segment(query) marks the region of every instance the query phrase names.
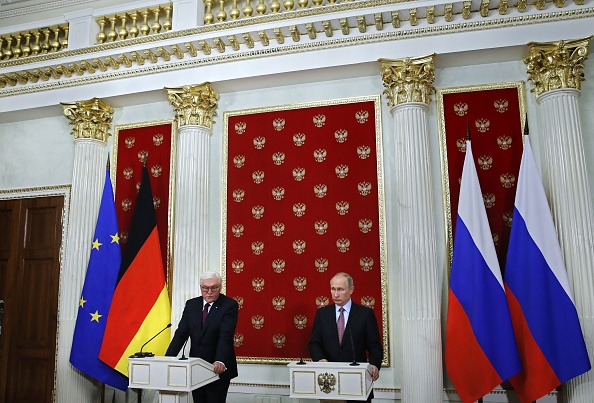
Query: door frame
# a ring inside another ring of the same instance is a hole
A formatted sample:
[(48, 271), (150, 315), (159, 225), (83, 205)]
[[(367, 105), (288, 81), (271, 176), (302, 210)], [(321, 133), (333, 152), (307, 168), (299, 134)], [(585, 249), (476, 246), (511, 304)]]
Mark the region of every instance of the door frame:
[(62, 196), (64, 199), (62, 214), (62, 239), (60, 251), (60, 268), (58, 298), (58, 310), (57, 314), (58, 320), (56, 331), (56, 349), (54, 365), (53, 400), (55, 401), (56, 395), (57, 375), (58, 369), (62, 367), (57, 360), (68, 359), (69, 354), (64, 354), (58, 350), (68, 347), (59, 343), (61, 329), (68, 330), (68, 325), (61, 326), (64, 319), (59, 311), (60, 303), (62, 296), (62, 286), (66, 283), (64, 278), (66, 273), (64, 267), (66, 259), (66, 249), (70, 206), (71, 190), (71, 185), (61, 185), (59, 186), (48, 186), (42, 187), (4, 190), (0, 190), (0, 200), (22, 199), (58, 196)]

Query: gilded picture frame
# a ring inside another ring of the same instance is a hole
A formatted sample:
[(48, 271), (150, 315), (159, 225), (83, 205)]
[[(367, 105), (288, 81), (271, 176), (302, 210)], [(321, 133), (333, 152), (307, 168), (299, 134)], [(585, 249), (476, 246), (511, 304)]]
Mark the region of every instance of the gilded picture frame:
[[(223, 121), (223, 157), (222, 161), (223, 177), (223, 187), (222, 258), (222, 266), (221, 271), (224, 276), (224, 284), (228, 284), (227, 272), (228, 260), (227, 252), (228, 238), (228, 209), (233, 200), (228, 201), (228, 173), (229, 159), (234, 159), (229, 154), (229, 141), (230, 131), (234, 129), (229, 123), (232, 118), (250, 115), (294, 110), (350, 104), (360, 102), (372, 102), (375, 115), (375, 145), (377, 152), (376, 166), (378, 189), (378, 203), (380, 243), (379, 247), (380, 253), (381, 280), (379, 285), (381, 289), (381, 318), (378, 316), (378, 322), (381, 328), (383, 337), (384, 357), (383, 365), (389, 366), (390, 362), (388, 301), (387, 294), (387, 258), (384, 187), (383, 182), (383, 156), (381, 122), (381, 96), (365, 96), (363, 97), (347, 98), (305, 103), (283, 105), (224, 112)], [(270, 357), (242, 356), (238, 351), (238, 362), (250, 364), (258, 363), (279, 364), (285, 364), (301, 357)], [(328, 290), (324, 294), (329, 296), (329, 285)], [(225, 292), (229, 292), (227, 285)]]

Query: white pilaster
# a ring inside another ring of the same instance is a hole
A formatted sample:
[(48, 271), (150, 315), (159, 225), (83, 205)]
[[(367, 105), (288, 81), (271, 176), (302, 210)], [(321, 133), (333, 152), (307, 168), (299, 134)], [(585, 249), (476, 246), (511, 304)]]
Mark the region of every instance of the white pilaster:
[(205, 8), (202, 0), (172, 0), (173, 7), (172, 24), (173, 30), (177, 31), (182, 30), (195, 28), (203, 25), (204, 12)]
[(69, 359), (78, 308), (78, 301), (83, 284), (90, 254), (90, 247), (96, 223), (105, 177), (105, 169), (107, 160), (106, 149), (106, 142), (98, 140), (80, 138), (75, 140), (73, 176), (69, 224), (67, 236), (64, 270), (67, 272), (61, 277), (59, 305), (57, 359), (56, 372), (56, 402), (97, 402), (100, 396), (100, 391), (97, 383), (82, 374), (69, 363)]
[[(587, 174), (580, 115), (578, 103), (579, 89), (565, 88), (545, 92), (537, 98), (540, 109), (540, 128), (537, 134), (543, 138), (543, 151), (549, 182), (550, 202), (560, 243), (564, 256), (569, 279), (591, 362), (594, 367), (594, 297), (592, 285), (594, 284), (594, 250), (593, 233), (594, 217)], [(563, 402), (580, 403), (590, 403), (594, 394), (594, 373), (590, 371), (585, 374), (573, 379), (562, 386), (560, 393)]]
[(85, 48), (93, 45), (97, 43), (97, 35), (99, 32), (99, 27), (93, 16), (93, 9), (85, 9), (67, 13), (64, 16), (69, 25), (68, 48), (69, 50)]
[(429, 165), (427, 118), (428, 104), (419, 102), (405, 102), (390, 109), (394, 119), (395, 157), (397, 176), (395, 187), (397, 191), (397, 197), (395, 213), (397, 226), (396, 241), (392, 244), (395, 249), (397, 274), (402, 312), (402, 338), (403, 361), (397, 364), (402, 368), (402, 403), (437, 403), (443, 401), (443, 378), (440, 310), (441, 302), (441, 268), (437, 265), (436, 252), (435, 219), (434, 215), (431, 176)]
[(207, 270), (207, 235), (209, 140), (212, 129), (198, 125), (185, 125), (178, 129), (175, 204), (173, 263), (172, 323), (177, 324), (181, 317), (186, 299), (200, 295), (199, 284), (200, 273)]

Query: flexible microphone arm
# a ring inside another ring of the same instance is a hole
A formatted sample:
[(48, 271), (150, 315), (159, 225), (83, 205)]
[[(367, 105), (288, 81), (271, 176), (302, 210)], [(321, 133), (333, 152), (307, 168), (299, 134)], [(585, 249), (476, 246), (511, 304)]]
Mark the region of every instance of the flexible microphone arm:
[(141, 346), (140, 352), (138, 352), (131, 356), (130, 358), (139, 358), (150, 357), (154, 356), (154, 354), (150, 352), (143, 352), (143, 348), (151, 341), (164, 331), (172, 326), (170, 322), (168, 325), (156, 334), (145, 343)]
[(308, 364), (304, 361), (303, 357), (305, 352), (305, 350), (311, 340), (311, 337), (303, 347), (301, 351), (300, 357), (300, 361), (296, 363), (298, 364), (296, 365), (303, 365)]
[(183, 345), (182, 350), (182, 356), (178, 359), (181, 360), (185, 360), (189, 359), (185, 356), (185, 348), (187, 343), (191, 336), (193, 330), (193, 326), (190, 330), (188, 338), (187, 337)]
[(350, 364), (348, 365), (353, 366), (358, 366), (360, 365), (356, 360), (354, 344), (352, 335), (352, 331), (349, 327), (349, 332), (351, 345), (353, 358), (353, 362)]

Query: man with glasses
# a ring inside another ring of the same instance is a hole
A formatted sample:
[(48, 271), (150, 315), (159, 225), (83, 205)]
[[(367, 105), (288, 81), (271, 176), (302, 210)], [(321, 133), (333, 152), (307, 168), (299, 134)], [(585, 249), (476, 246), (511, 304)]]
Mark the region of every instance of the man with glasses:
[(238, 375), (236, 357), (234, 347), (234, 335), (238, 319), (238, 305), (236, 301), (220, 293), (221, 287), (221, 276), (215, 272), (205, 272), (200, 277), (200, 287), (202, 296), (191, 299), (187, 301), (179, 324), (165, 355), (170, 356), (175, 356), (179, 353), (188, 337), (190, 337), (191, 345), (189, 356), (202, 358), (206, 361), (213, 363), (215, 373), (219, 375), (219, 380), (192, 391), (194, 403), (225, 403), (231, 379)]

